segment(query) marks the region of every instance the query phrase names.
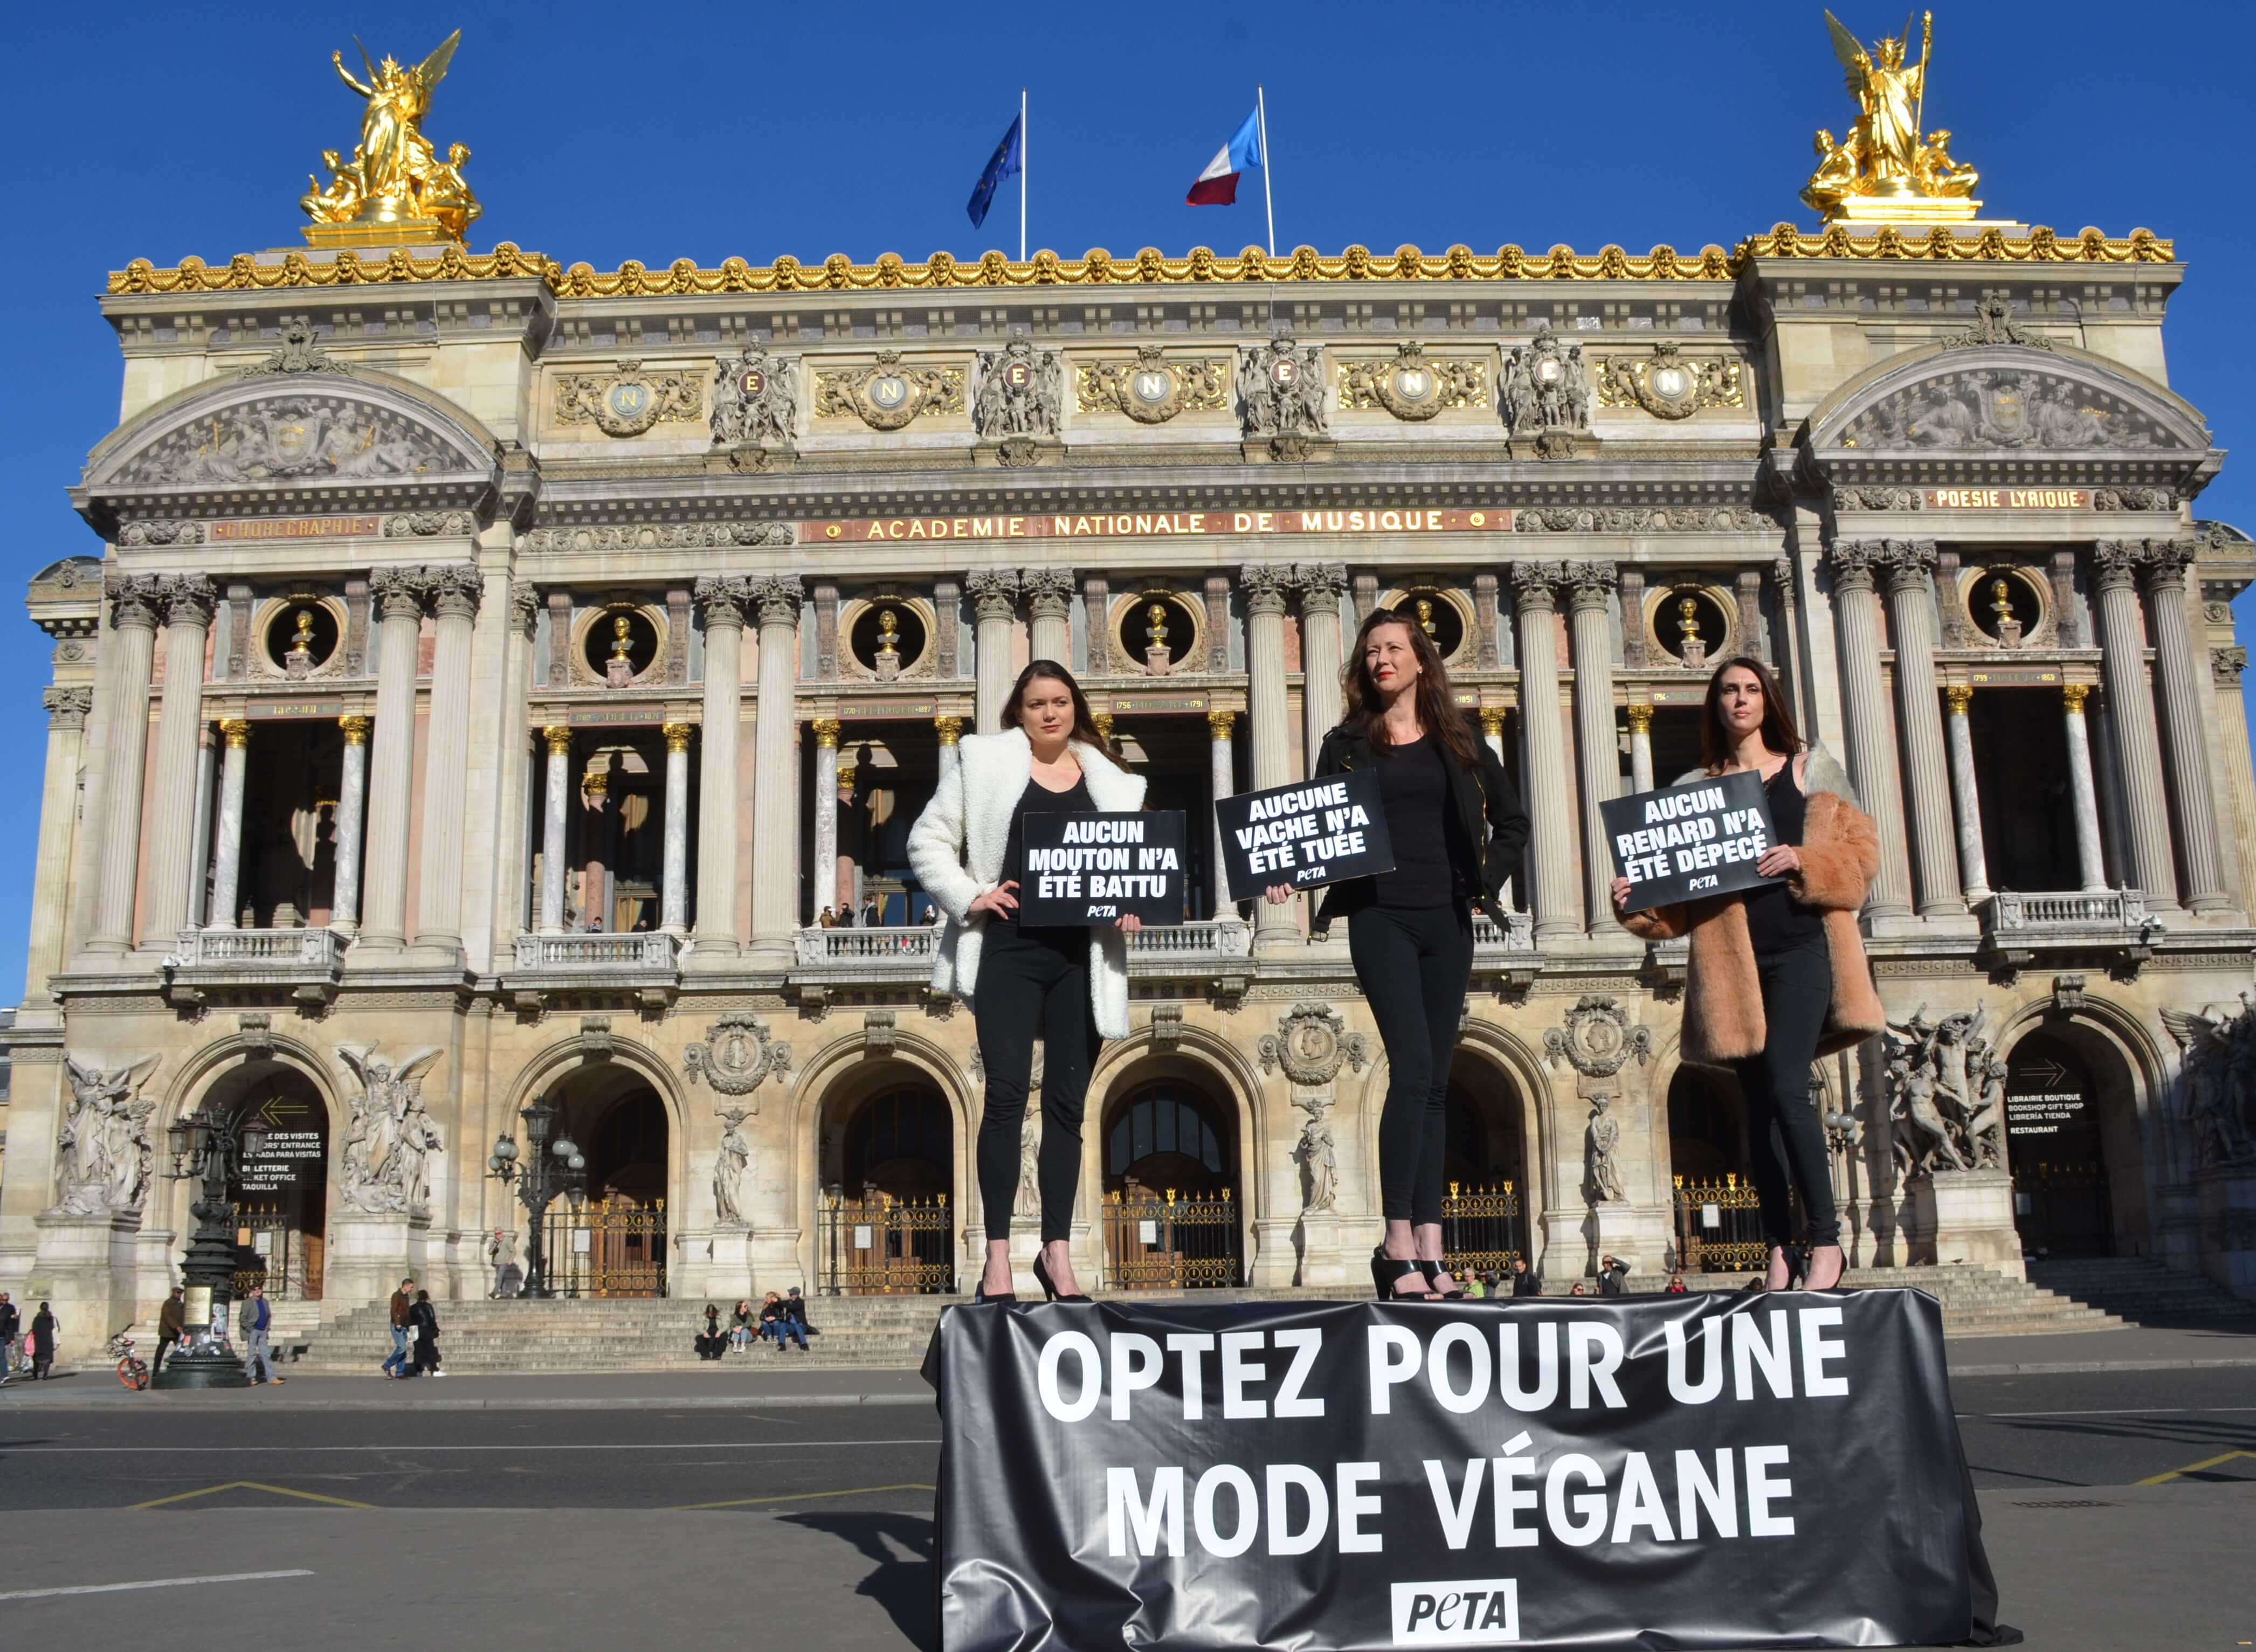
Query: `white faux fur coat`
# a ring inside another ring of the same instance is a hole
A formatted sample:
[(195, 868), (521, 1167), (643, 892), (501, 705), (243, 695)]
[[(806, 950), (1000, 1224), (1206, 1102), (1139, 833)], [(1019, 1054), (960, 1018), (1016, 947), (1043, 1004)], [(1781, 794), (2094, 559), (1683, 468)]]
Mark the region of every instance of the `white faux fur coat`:
[[(999, 883), (1012, 815), (1031, 777), (1032, 752), (1024, 731), (1012, 728), (996, 735), (967, 737), (960, 741), (958, 762), (943, 772), (935, 793), (908, 833), (909, 861), (921, 887), (948, 916), (931, 981), (934, 989), (973, 999), (987, 914), (971, 918), (970, 903)], [(1105, 1039), (1125, 1038), (1129, 1030), (1125, 936), (1117, 926), (1104, 925), (1090, 929), (1089, 976), (1095, 1025)], [(1137, 811), (1143, 806), (1146, 783), (1081, 742), (1071, 745), (1097, 810), (1109, 812)]]

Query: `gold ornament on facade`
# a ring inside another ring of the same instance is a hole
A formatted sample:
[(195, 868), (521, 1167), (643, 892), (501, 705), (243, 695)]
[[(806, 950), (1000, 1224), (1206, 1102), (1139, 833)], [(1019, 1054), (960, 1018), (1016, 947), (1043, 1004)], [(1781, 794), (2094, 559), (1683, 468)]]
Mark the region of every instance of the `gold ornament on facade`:
[(961, 737), (964, 719), (955, 715), (938, 715), (933, 720), (937, 742), (942, 746), (953, 746), (958, 743)]
[(687, 752), (691, 742), (694, 725), (670, 721), (661, 725), (661, 733), (669, 752)]
[(1632, 735), (1649, 734), (1654, 709), (1653, 704), (1642, 702), (1631, 702), (1625, 707), (1627, 725)]
[(613, 639), (609, 657), (613, 660), (625, 662), (630, 660), (632, 644), (631, 619), (625, 615), (614, 615), (611, 624)]
[(818, 373), (814, 411), (819, 418), (856, 417), (874, 431), (895, 431), (906, 426), (917, 418), (965, 413), (966, 370), (960, 367), (911, 367), (898, 352), (883, 351), (868, 368)]
[(1942, 224), (1971, 222), (1981, 203), (1970, 198), (1979, 175), (1949, 155), (1949, 130), (1923, 133), (1923, 101), (1932, 42), (1932, 12), (1923, 14), (1921, 58), (1915, 65), (1906, 63), (1908, 38), (1881, 37), (1869, 51), (1829, 11), (1824, 14), (1837, 57), (1846, 73), (1847, 89), (1858, 103), (1858, 119), (1837, 143), (1829, 130), (1818, 130), (1814, 142), (1820, 163), (1801, 196), (1829, 223)]
[(1340, 365), (1341, 405), (1353, 410), (1378, 405), (1399, 419), (1418, 423), (1430, 419), (1446, 409), (1488, 407), (1488, 369), (1480, 362), (1467, 358), (1427, 358), (1422, 341), (1414, 340), (1399, 344), (1394, 361), (1344, 361)]
[(459, 244), (483, 209), (461, 175), (470, 151), (462, 144), (452, 144), (443, 162), (420, 129), (437, 84), (443, 78), (461, 36), (458, 29), (418, 66), (407, 69), (389, 56), (372, 65), (362, 51), (368, 82), (353, 78), (338, 52), (331, 58), (342, 83), (365, 100), (360, 141), (348, 163), (335, 151), (322, 151), (331, 178), (326, 186), (314, 177), (300, 205), (314, 222), (302, 231), (308, 243), (321, 248), (348, 248), (444, 240)]
[(1134, 362), (1101, 362), (1080, 365), (1076, 374), (1076, 404), (1082, 412), (1116, 411), (1142, 424), (1163, 424), (1185, 411), (1216, 411), (1227, 407), (1230, 363), (1218, 360), (1170, 361), (1158, 346), (1139, 346)]
[(681, 372), (646, 373), (638, 360), (627, 359), (609, 372), (560, 374), (554, 382), (554, 415), (559, 425), (594, 424), (606, 434), (617, 438), (638, 436), (663, 422), (701, 422), (704, 417), (702, 376)]
[(1637, 406), (1655, 418), (1674, 421), (1688, 418), (1703, 407), (1744, 407), (1741, 364), (1734, 359), (1686, 357), (1674, 342), (1662, 341), (1646, 357), (1604, 357), (1597, 359), (1597, 398), (1600, 407)]
[(1303, 256), (1272, 259), (1253, 248), (1240, 260), (1216, 260), (1201, 269), (1190, 259), (1117, 262), (1098, 252), (1074, 261), (1043, 253), (1027, 264), (961, 265), (944, 254), (920, 264), (886, 259), (859, 266), (839, 256), (811, 268), (789, 257), (759, 267), (737, 257), (708, 270), (686, 258), (653, 267), (631, 259), (609, 274), (500, 243), (490, 254), (472, 255), (455, 246), (420, 258), (401, 246), (370, 259), (348, 248), (324, 260), (293, 251), (270, 264), (244, 252), (216, 266), (192, 256), (168, 268), (138, 258), (107, 277), (111, 295), (193, 293), (504, 279), (539, 279), (555, 296), (581, 299), (771, 292), (1128, 284), (1175, 285), (1232, 280), (1315, 283), (1346, 280), (1531, 281), (1567, 280), (1730, 280), (1757, 258), (1882, 259), (1944, 263), (2166, 264), (2175, 261), (2174, 243), (2142, 228), (2122, 238), (2092, 228), (2065, 240), (2046, 226), (2011, 237), (1993, 227), (1970, 236), (1938, 225), (1924, 235), (1907, 235), (1891, 223), (1860, 236), (1839, 222), (1817, 234), (1784, 223), (1738, 243), (1729, 254), (1713, 245), (1693, 256), (1664, 246), (1635, 257), (1613, 245), (1588, 256), (1562, 246), (1537, 256), (1509, 244), (1494, 255), (1475, 255), (1462, 246), (1440, 257), (1407, 250), (1350, 278), (1343, 259)]
[(898, 664), (899, 622), (898, 612), (890, 607), (880, 610), (877, 621), (878, 633), (877, 654), (880, 660), (891, 659)]
[(348, 714), (339, 717), (337, 722), (345, 742), (348, 745), (365, 745), (372, 721), (367, 715)]

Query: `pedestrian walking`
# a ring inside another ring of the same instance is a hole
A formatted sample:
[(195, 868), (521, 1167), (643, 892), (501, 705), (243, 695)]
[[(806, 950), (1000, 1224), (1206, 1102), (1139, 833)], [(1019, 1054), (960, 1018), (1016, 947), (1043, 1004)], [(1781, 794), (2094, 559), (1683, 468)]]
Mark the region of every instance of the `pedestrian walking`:
[(158, 1342), (152, 1367), (152, 1378), (161, 1371), (166, 1353), (182, 1341), (184, 1334), (184, 1291), (182, 1287), (175, 1285), (160, 1310)]
[(486, 1249), (487, 1258), (495, 1273), (491, 1294), (494, 1299), (499, 1299), (504, 1296), (511, 1259), (510, 1249), (504, 1230), (492, 1230)]
[(48, 1302), (42, 1300), (31, 1323), (29, 1340), (33, 1381), (47, 1380), (54, 1356), (57, 1339), (60, 1331), (60, 1325)]
[(410, 1313), (410, 1327), (413, 1350), (413, 1361), (409, 1374), (442, 1376), (438, 1345), (439, 1322), (427, 1290), (418, 1290)]
[(22, 1340), (21, 1315), (7, 1293), (0, 1291), (0, 1386), (4, 1386), (14, 1377), (20, 1355)]
[(278, 1385), (286, 1381), (275, 1373), (271, 1351), (271, 1310), (262, 1284), (254, 1283), (243, 1302), (237, 1323), (243, 1338), (245, 1369), (254, 1386), (271, 1381)]
[(410, 1374), (410, 1336), (413, 1300), (410, 1294), (414, 1289), (415, 1282), (410, 1277), (404, 1280), (389, 1300), (390, 1325), (393, 1343), (391, 1353), (383, 1363), (382, 1369), (386, 1377), (403, 1378)]

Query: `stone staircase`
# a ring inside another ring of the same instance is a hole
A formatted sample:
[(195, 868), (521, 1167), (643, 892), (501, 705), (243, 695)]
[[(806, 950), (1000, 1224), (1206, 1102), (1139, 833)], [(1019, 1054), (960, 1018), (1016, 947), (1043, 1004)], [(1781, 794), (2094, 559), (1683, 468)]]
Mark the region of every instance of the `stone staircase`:
[(2175, 1270), (2143, 1257), (2030, 1262), (2027, 1265), (2032, 1280), (2051, 1292), (2102, 1310), (2133, 1324), (2160, 1326), (2201, 1326), (2221, 1323), (2256, 1321), (2256, 1304), (2237, 1297), (2205, 1277)]
[[(918, 1367), (942, 1308), (967, 1300), (955, 1295), (813, 1298), (809, 1316), (820, 1331), (807, 1352), (759, 1344), (747, 1354), (729, 1353), (718, 1366), (697, 1360), (691, 1344), (701, 1325), (702, 1301), (636, 1299), (524, 1301), (463, 1300), (439, 1304), (441, 1354), (448, 1369), (462, 1373), (773, 1369), (821, 1367), (868, 1369)], [(1848, 1282), (1855, 1287), (1925, 1289), (1942, 1303), (1947, 1333), (1956, 1337), (2117, 1329), (2123, 1321), (2100, 1309), (1977, 1267), (1854, 1270)], [(391, 1349), (386, 1306), (379, 1303), (346, 1308), (278, 1347), (304, 1346), (293, 1373), (371, 1373)], [(1134, 1293), (1136, 1301), (1327, 1300), (1359, 1295), (1337, 1289)], [(1745, 1282), (1742, 1276), (1703, 1275), (1688, 1277), (1688, 1286), (1703, 1290), (1734, 1290)], [(1633, 1284), (1657, 1285), (1660, 1281), (1640, 1276)]]

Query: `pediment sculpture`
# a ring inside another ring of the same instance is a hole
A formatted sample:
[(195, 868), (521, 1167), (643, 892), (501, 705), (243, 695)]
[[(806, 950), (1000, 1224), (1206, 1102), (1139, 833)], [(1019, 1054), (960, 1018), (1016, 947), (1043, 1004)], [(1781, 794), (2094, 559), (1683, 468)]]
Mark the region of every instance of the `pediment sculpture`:
[(307, 480), (380, 480), (433, 474), (459, 474), (476, 464), (436, 432), (394, 410), (342, 394), (293, 393), (236, 403), (204, 415), (156, 440), (126, 462), (116, 480), (128, 484), (237, 484)]
[(2032, 448), (2058, 451), (2135, 449), (2178, 445), (2155, 421), (2106, 392), (2045, 371), (1976, 368), (1932, 376), (1878, 402), (1852, 420), (1843, 441), (1844, 446), (1888, 451), (1915, 449)]

